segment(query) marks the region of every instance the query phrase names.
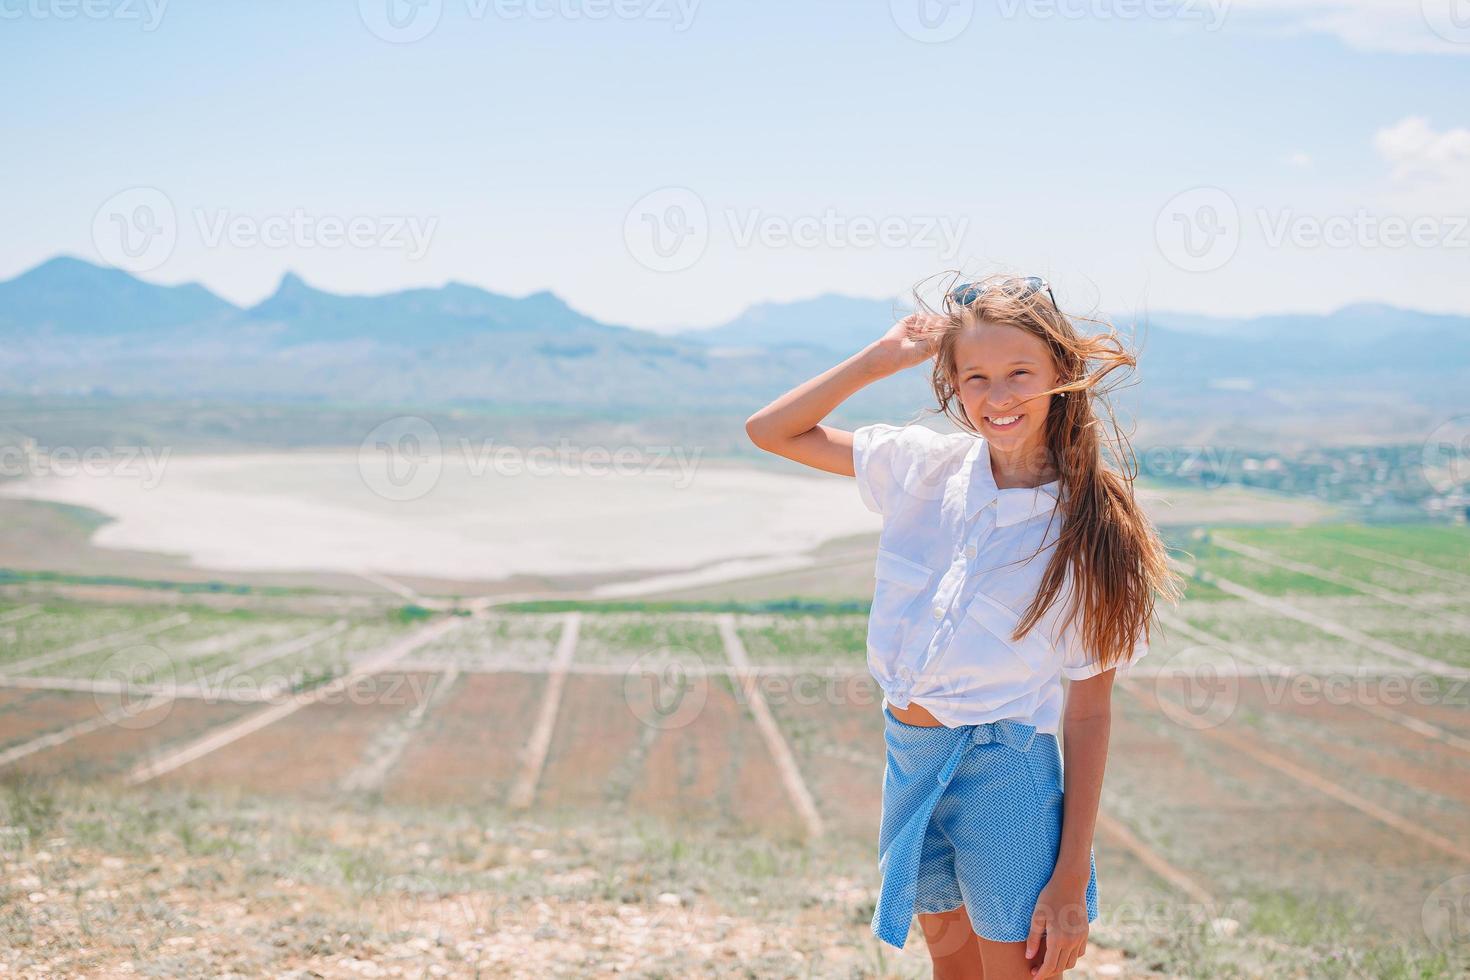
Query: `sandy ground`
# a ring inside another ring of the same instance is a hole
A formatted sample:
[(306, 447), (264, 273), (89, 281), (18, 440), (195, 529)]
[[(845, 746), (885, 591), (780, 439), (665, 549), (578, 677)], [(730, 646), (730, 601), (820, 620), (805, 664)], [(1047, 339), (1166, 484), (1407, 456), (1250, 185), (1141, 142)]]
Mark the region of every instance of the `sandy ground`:
[(863, 507), (852, 481), (824, 474), (786, 474), (696, 460), (648, 462), (640, 468), (552, 468), (551, 472), (514, 472), (453, 453), (392, 476), (360, 452), (169, 457), (154, 464), (39, 476), (0, 487), (0, 495), (52, 501), (86, 507), (114, 517), (91, 538), (98, 547), (186, 555), (191, 564), (226, 571), (365, 571), (469, 580), (493, 580), (515, 575), (609, 574), (634, 569), (689, 569), (727, 561), (737, 576), (790, 565), (793, 558), (832, 538), (878, 530), (878, 518)]
[[(670, 453), (630, 464), (498, 462), (467, 450), (387, 465), (373, 450), (225, 455), (156, 455), (104, 466), (79, 466), (0, 485), (0, 498), (68, 504), (111, 517), (90, 531), (89, 546), (110, 555), (167, 556), (192, 568), (250, 575), (390, 576), (435, 593), (446, 583), (494, 583), (581, 588), (600, 598), (674, 593), (735, 581), (798, 576), (824, 564), (814, 553), (824, 544), (876, 535), (882, 521), (862, 505), (854, 480), (796, 468), (787, 471)], [(1334, 510), (1314, 500), (1231, 488), (1210, 491), (1139, 487), (1139, 498), (1158, 525), (1308, 523), (1331, 518)]]

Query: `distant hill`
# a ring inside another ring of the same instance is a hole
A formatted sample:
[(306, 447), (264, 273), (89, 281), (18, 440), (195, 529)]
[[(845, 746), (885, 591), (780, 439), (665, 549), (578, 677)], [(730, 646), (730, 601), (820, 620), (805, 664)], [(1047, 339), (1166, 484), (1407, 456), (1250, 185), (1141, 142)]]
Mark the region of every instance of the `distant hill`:
[[(1156, 312), (1142, 318), (1118, 315), (1108, 318), (1139, 352), (1151, 383), (1200, 385), (1224, 379), (1237, 387), (1241, 378), (1260, 383), (1276, 380), (1325, 380), (1334, 373), (1346, 379), (1421, 371), (1437, 378), (1460, 376), (1470, 388), (1470, 317), (1428, 313), (1378, 304), (1356, 304), (1324, 315), (1284, 314), (1245, 318), (1210, 317), (1196, 314)], [(824, 295), (810, 300), (755, 305), (726, 324), (677, 335), (730, 348), (816, 348), (847, 356), (883, 333), (906, 309), (897, 302)]]
[(293, 274), (287, 274), (274, 294), (245, 313), (250, 320), (279, 326), (276, 341), (282, 345), (360, 340), (414, 346), (471, 338), (490, 332), (536, 331), (546, 333), (574, 329), (628, 330), (607, 327), (571, 309), (551, 292), (539, 292), (523, 298), (513, 298), (455, 282), (436, 289), (417, 289), (372, 296), (345, 296), (314, 289)]
[[(825, 295), (795, 302), (759, 304), (719, 327), (668, 335), (598, 322), (546, 291), (515, 298), (460, 283), (367, 296), (333, 294), (287, 274), (274, 294), (253, 308), (238, 308), (198, 285), (160, 286), (74, 258), (56, 258), (0, 285), (0, 394), (51, 393), (278, 401), (488, 406), (571, 412), (744, 415), (863, 347), (905, 311), (900, 301)], [(1415, 440), (1449, 417), (1470, 412), (1470, 319), (1362, 303), (1329, 314), (1222, 318), (1168, 312), (1114, 320), (1140, 351), (1140, 370), (1114, 406), (1138, 416), (1157, 438), (1288, 437), (1328, 432)], [(847, 414), (907, 418), (932, 401), (926, 370), (914, 370), (867, 388), (843, 407)]]
[(1461, 316), (1428, 313), (1384, 304), (1363, 303), (1346, 306), (1326, 315), (1300, 314), (1274, 314), (1248, 318), (1226, 318), (1174, 312), (1154, 312), (1149, 319), (1170, 329), (1194, 334), (1248, 338), (1254, 340), (1294, 338), (1305, 341), (1320, 340), (1339, 345), (1372, 344), (1386, 339), (1387, 333), (1420, 336), (1463, 330), (1470, 320)]
[(123, 271), (100, 267), (72, 257), (58, 257), (0, 284), (0, 335), (12, 340), (20, 334), (65, 337), (108, 336), (154, 331), (183, 325), (215, 322), (240, 313), (236, 307), (199, 285), (161, 286), (144, 282)]
[(877, 338), (908, 310), (897, 300), (875, 300), (828, 294), (811, 299), (785, 303), (765, 303), (754, 305), (730, 322), (713, 328), (687, 331), (679, 336), (707, 344), (738, 348), (754, 347), (767, 348), (810, 347), (852, 353)]
[[(546, 410), (747, 413), (830, 364), (829, 354), (813, 352), (772, 357), (765, 351), (722, 351), (693, 340), (599, 322), (574, 310), (549, 291), (514, 298), (460, 283), (374, 295), (340, 295), (313, 288), (296, 275), (286, 274), (275, 293), (253, 308), (240, 309), (197, 285), (163, 287), (74, 258), (57, 258), (0, 285), (0, 393), (48, 393), (514, 406)], [(860, 403), (882, 412), (922, 396), (921, 378), (903, 377), (865, 391)]]
[(1342, 372), (1350, 374), (1413, 370), (1439, 374), (1463, 372), (1470, 368), (1470, 317), (1428, 313), (1379, 304), (1355, 304), (1324, 315), (1283, 314), (1244, 318), (1223, 318), (1165, 312), (1152, 313), (1138, 333), (1155, 340), (1153, 353), (1172, 366), (1196, 365), (1216, 374), (1227, 371), (1262, 377), (1308, 373)]
[[(1139, 368), (1111, 400), (1125, 426), (1147, 441), (1201, 444), (1302, 442), (1418, 442), (1448, 418), (1470, 414), (1470, 317), (1434, 314), (1378, 304), (1355, 304), (1324, 315), (1285, 314), (1243, 318), (1212, 317), (1164, 311), (1140, 317), (1118, 315), (1108, 318), (1139, 355)], [(765, 348), (791, 355), (826, 350), (828, 362), (851, 354), (884, 332), (906, 310), (899, 302), (824, 295), (809, 300), (755, 305), (726, 324), (678, 335), (729, 349)]]

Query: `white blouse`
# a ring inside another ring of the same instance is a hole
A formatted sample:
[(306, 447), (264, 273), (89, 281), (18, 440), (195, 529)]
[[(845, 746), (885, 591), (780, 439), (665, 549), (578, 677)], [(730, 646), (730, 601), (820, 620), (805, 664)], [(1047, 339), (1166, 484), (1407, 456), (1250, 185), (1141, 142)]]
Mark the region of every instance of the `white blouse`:
[[(879, 422), (854, 430), (854, 469), (863, 504), (883, 517), (875, 570), (876, 587), (868, 623), (867, 664), (889, 704), (903, 709), (916, 700), (944, 725), (957, 726), (1013, 718), (1055, 735), (1059, 729), (1063, 699), (1061, 678), (1080, 679), (1100, 673), (1100, 664), (1080, 644), (1081, 611), (1064, 632), (1058, 628), (1068, 609), (1073, 584), (1070, 572), (1056, 601), (1019, 643), (1009, 638), (1034, 596), (1061, 530), (1063, 515), (1057, 507), (1058, 481), (1035, 488), (997, 488), (985, 438), (965, 432), (943, 434), (918, 424), (899, 426)], [(1127, 668), (1148, 652), (1142, 637), (1123, 666)]]

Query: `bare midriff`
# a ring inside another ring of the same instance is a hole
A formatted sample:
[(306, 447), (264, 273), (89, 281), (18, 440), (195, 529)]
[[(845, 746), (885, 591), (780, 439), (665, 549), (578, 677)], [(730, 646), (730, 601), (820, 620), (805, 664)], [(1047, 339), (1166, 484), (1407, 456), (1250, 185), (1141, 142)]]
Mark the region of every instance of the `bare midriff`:
[(909, 707), (901, 709), (891, 704), (888, 705), (890, 712), (899, 720), (907, 724), (922, 726), (939, 726), (943, 725), (928, 710), (916, 702), (910, 700)]

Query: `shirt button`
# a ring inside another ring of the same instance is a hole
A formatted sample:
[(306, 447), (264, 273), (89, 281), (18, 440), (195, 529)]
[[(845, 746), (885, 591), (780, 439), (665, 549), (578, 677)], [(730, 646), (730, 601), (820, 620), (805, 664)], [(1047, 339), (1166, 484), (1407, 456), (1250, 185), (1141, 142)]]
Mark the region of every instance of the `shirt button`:
[(945, 609), (941, 606), (935, 606), (932, 611), (933, 616), (936, 620), (942, 618)]
[(965, 555), (970, 558), (974, 558), (977, 553), (977, 549), (974, 544), (970, 544), (965, 549)]

